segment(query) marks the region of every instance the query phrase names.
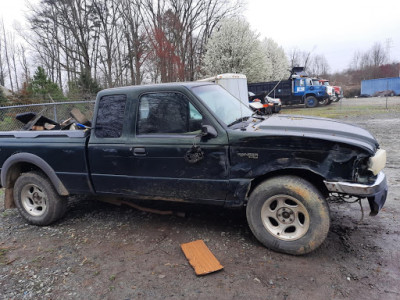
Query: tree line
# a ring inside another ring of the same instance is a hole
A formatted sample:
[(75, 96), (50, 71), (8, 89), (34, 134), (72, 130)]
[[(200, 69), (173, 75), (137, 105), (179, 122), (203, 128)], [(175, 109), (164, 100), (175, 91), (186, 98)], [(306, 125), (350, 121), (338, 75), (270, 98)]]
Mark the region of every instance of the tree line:
[[(269, 38), (260, 41), (258, 34), (240, 14), (245, 5), (241, 0), (42, 0), (37, 5), (30, 5), (27, 19), (28, 29), (17, 29), (24, 42), (16, 42), (15, 33), (5, 29), (4, 23), (0, 21), (0, 85), (9, 87), (17, 96), (14, 103), (21, 103), (31, 98), (62, 100), (66, 97), (70, 99), (92, 99), (95, 93), (102, 88), (148, 83), (190, 81), (222, 73), (245, 73), (250, 82), (286, 79), (292, 66), (304, 66), (311, 76), (340, 79), (343, 74), (353, 74), (354, 80), (364, 77), (381, 75), (378, 69), (387, 62), (382, 48), (379, 43), (365, 53), (355, 53), (348, 70), (334, 76), (330, 75), (330, 67), (324, 55), (303, 51), (297, 48), (290, 49), (287, 54), (276, 42)], [(4, 102), (4, 94), (0, 89), (0, 104)], [(33, 66), (37, 66), (32, 75)], [(359, 78), (354, 74), (362, 74)]]
[(347, 69), (341, 72), (338, 72), (330, 75), (330, 78), (339, 85), (344, 86), (344, 92), (346, 97), (352, 97), (360, 95), (361, 89), (361, 81), (366, 80), (379, 78), (398, 77), (400, 76), (400, 63), (390, 59), (390, 47), (385, 47), (381, 42), (374, 42), (371, 47), (366, 49), (363, 51), (355, 51), (350, 61)]
[[(14, 91), (23, 89), (21, 82), (28, 84), (31, 77), (29, 66), (29, 59), (46, 70), (49, 80), (71, 93), (83, 90), (87, 94), (92, 94), (91, 87), (100, 86), (104, 88), (150, 82), (187, 81), (197, 79), (201, 73), (202, 58), (205, 52), (205, 46), (209, 37), (221, 19), (238, 14), (242, 5), (240, 0), (86, 0), (42, 0), (36, 5), (29, 6), (31, 12), (27, 18), (29, 29), (21, 32), (25, 46), (14, 47), (15, 43), (10, 42), (11, 36), (2, 25), (0, 50), (0, 84), (4, 85), (7, 80), (10, 89)], [(27, 47), (33, 55), (27, 58)], [(18, 77), (19, 70), (23, 75)]]

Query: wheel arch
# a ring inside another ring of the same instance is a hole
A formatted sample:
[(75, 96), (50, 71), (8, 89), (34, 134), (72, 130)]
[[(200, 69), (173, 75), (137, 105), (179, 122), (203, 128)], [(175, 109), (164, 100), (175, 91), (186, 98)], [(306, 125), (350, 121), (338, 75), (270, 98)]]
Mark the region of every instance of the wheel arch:
[(247, 191), (246, 198), (247, 203), (249, 197), (256, 187), (266, 180), (274, 177), (287, 175), (300, 177), (314, 185), (324, 196), (324, 197), (328, 197), (329, 193), (323, 181), (324, 177), (310, 170), (304, 169), (283, 169), (277, 170), (259, 176), (255, 178), (251, 181)]
[(317, 99), (318, 101), (318, 98), (316, 94), (314, 93), (306, 93), (304, 96), (304, 98), (306, 98), (310, 96), (311, 96)]
[(19, 176), (22, 173), (30, 171), (40, 171), (46, 175), (49, 179), (53, 185), (59, 195), (66, 196), (70, 194), (56, 174), (52, 167), (45, 161), (41, 158), (36, 155), (29, 153), (18, 153), (9, 157), (4, 163), (1, 170), (1, 184), (6, 190), (13, 189), (16, 180)]

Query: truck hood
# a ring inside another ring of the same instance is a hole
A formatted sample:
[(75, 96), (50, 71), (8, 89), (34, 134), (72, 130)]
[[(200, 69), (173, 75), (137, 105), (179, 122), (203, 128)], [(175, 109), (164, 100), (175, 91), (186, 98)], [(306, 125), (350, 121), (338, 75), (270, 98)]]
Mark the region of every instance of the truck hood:
[(374, 154), (379, 146), (379, 145), (375, 138), (366, 130), (357, 126), (330, 119), (324, 118), (304, 116), (288, 115), (274, 115), (252, 127), (255, 131), (269, 135), (292, 136), (306, 137), (311, 138), (327, 140), (342, 143), (349, 144), (367, 150), (370, 154)]

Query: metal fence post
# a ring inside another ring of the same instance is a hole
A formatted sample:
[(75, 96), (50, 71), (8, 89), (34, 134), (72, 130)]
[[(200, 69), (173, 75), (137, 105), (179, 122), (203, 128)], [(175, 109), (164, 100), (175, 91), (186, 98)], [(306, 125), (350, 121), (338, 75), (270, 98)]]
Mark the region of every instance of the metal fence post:
[(57, 117), (57, 106), (54, 104), (53, 108), (54, 112), (54, 121), (58, 122)]
[(389, 91), (388, 86), (388, 80), (387, 83), (387, 87), (386, 91), (387, 89), (386, 96), (386, 109), (388, 109), (388, 89)]

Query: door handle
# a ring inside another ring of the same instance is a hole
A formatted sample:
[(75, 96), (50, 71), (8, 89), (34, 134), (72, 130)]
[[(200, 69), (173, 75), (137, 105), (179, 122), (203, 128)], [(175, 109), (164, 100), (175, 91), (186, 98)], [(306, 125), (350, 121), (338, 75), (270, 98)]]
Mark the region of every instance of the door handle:
[(133, 155), (136, 156), (146, 156), (147, 152), (146, 154), (146, 149), (144, 148), (134, 148), (133, 151)]

